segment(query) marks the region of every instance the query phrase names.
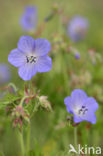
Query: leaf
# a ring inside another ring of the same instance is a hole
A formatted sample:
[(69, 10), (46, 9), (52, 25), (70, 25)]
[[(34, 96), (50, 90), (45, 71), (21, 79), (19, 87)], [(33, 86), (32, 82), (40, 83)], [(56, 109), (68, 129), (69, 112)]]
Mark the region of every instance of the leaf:
[(17, 97), (17, 95), (8, 93), (8, 94), (5, 95), (4, 98), (0, 99), (0, 108), (7, 106), (8, 104), (12, 104), (16, 102), (14, 101), (20, 100), (22, 98), (18, 95)]

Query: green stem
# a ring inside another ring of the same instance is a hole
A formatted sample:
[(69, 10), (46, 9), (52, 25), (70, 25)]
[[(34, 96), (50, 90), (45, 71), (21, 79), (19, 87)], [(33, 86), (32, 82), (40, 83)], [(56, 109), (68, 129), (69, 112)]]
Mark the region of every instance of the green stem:
[(27, 140), (26, 148), (27, 152), (27, 156), (28, 156), (28, 153), (30, 149), (30, 124), (29, 122), (27, 129), (27, 138), (26, 142)]
[[(78, 146), (77, 133), (77, 127), (74, 127), (74, 140), (75, 148), (78, 152), (77, 146)], [(79, 154), (76, 155), (79, 156)]]
[(24, 146), (23, 133), (19, 131), (17, 133), (20, 146), (21, 150), (20, 149), (21, 154), (18, 156), (24, 156), (25, 150)]
[(30, 96), (25, 96), (21, 99), (20, 103), (20, 107), (21, 105), (22, 107), (25, 100), (26, 99)]
[(32, 92), (32, 78), (29, 83), (30, 95)]

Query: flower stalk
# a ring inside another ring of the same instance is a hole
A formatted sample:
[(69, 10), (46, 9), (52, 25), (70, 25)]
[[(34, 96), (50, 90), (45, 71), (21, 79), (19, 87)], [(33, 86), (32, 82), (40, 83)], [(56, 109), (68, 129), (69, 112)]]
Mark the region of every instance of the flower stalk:
[(27, 127), (27, 134), (26, 147), (26, 153), (28, 156), (28, 153), (30, 149), (30, 122)]
[[(74, 139), (75, 149), (77, 150), (78, 143), (77, 134), (77, 127), (74, 127)], [(79, 154), (76, 155), (79, 156)]]
[(25, 154), (25, 150), (23, 137), (23, 130), (22, 132), (18, 130), (17, 132), (18, 140), (18, 141), (20, 145), (20, 156), (24, 156)]

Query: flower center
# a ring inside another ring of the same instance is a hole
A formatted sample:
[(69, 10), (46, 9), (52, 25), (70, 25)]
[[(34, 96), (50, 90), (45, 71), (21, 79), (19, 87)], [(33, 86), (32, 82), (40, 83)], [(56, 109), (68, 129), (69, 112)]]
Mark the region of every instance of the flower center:
[(37, 57), (33, 56), (26, 56), (26, 59), (27, 63), (36, 63), (37, 59)]
[(86, 106), (82, 106), (81, 109), (78, 110), (78, 114), (81, 115), (85, 115), (86, 112), (87, 114), (88, 108), (87, 110)]

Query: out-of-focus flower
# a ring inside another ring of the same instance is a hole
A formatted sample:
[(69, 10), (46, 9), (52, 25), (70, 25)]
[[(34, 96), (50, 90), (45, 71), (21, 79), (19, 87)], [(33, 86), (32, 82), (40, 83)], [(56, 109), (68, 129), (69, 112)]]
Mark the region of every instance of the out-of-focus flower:
[(11, 75), (8, 65), (4, 64), (0, 64), (0, 84), (3, 84), (9, 81), (11, 76)]
[(85, 120), (85, 121), (92, 122), (90, 123), (94, 124), (96, 123), (96, 119), (95, 112), (96, 112), (98, 108), (98, 104), (94, 98), (92, 97), (88, 97), (86, 93), (83, 90), (79, 89), (74, 89), (76, 90), (72, 91), (71, 96), (66, 97), (64, 100), (65, 106), (66, 104), (67, 110), (68, 112), (73, 114), (74, 122), (77, 123), (78, 123)]
[(34, 31), (37, 25), (37, 18), (38, 20), (37, 13), (37, 7), (35, 6), (27, 6), (25, 9), (20, 21), (20, 25), (21, 25), (24, 31), (30, 32), (31, 30), (31, 32)]
[(75, 53), (75, 57), (77, 60), (80, 59), (80, 54), (81, 53), (77, 52)]
[(38, 39), (34, 40), (32, 37), (26, 36), (22, 36), (19, 41), (18, 44), (18, 48), (11, 51), (11, 52), (8, 57), (8, 61), (14, 66), (19, 68), (18, 72), (20, 77), (24, 80), (26, 81), (29, 80), (38, 72), (42, 73), (43, 72), (47, 72), (51, 70), (52, 65), (52, 61), (50, 57), (48, 56), (47, 55), (50, 50), (51, 50), (51, 46), (48, 40), (44, 39)]
[(88, 20), (80, 16), (75, 16), (74, 18), (69, 21), (67, 29), (67, 33), (69, 37), (70, 37), (72, 41), (76, 42), (80, 40), (83, 40), (84, 39), (88, 29), (89, 25)]
[(75, 85), (76, 89), (78, 87), (83, 87), (85, 85), (90, 85), (91, 81), (92, 81), (92, 77), (90, 72), (88, 71), (81, 71), (79, 75), (74, 74), (76, 73), (71, 73), (71, 78), (70, 82), (71, 88), (73, 86), (74, 87)]

